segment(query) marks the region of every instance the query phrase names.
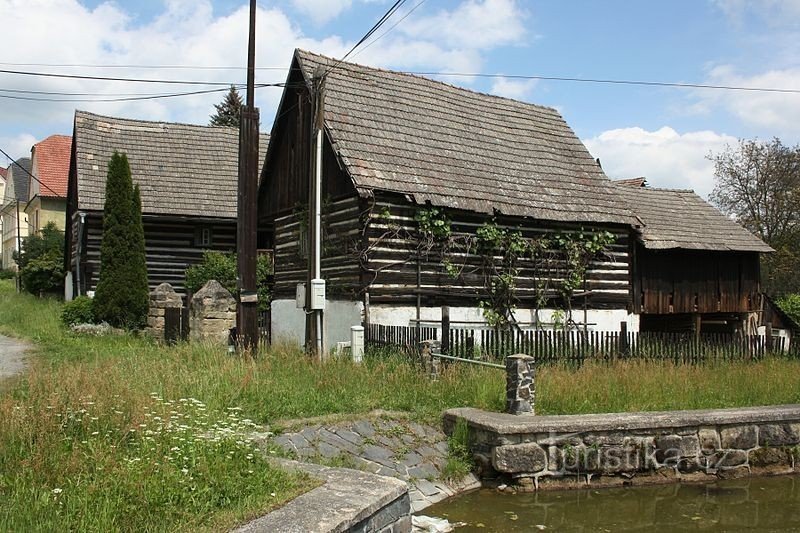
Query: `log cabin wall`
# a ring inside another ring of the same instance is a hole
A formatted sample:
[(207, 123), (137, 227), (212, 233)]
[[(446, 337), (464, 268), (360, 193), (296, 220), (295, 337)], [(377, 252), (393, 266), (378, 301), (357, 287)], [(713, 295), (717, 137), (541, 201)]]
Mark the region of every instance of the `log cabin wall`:
[[(176, 218), (143, 215), (143, 221), (149, 286), (151, 290), (163, 282), (171, 283), (177, 292), (185, 292), (185, 270), (190, 266), (201, 262), (204, 250), (213, 250), (232, 253), (235, 249), (236, 231), (236, 220)], [(102, 236), (102, 213), (86, 213), (84, 228), (80, 237), (74, 233), (78, 230), (77, 220), (72, 223), (73, 238), (72, 257), (78, 257), (77, 244), (80, 240), (83, 248), (80, 253), (81, 261), (81, 295), (96, 289), (100, 267), (100, 248)], [(206, 240), (204, 245), (204, 230), (208, 230), (205, 234)]]
[(645, 314), (713, 313), (723, 312), (740, 313), (757, 311), (759, 306), (760, 277), (758, 252), (732, 252), (689, 250), (647, 250), (638, 244), (636, 252), (637, 261), (635, 286), (637, 295), (635, 312)]
[[(364, 200), (366, 228), (363, 246), (368, 251), (366, 267), (362, 273), (362, 285), (369, 287), (369, 302), (374, 303), (390, 303), (410, 305), (416, 302), (417, 288), (417, 261), (413, 243), (399, 241), (391, 236), (399, 228), (407, 233), (416, 233), (418, 225), (414, 218), (418, 207), (398, 195), (376, 192), (374, 199)], [(587, 271), (586, 289), (590, 293), (586, 301), (588, 309), (628, 309), (631, 305), (630, 228), (621, 226), (601, 226), (589, 224), (559, 224), (498, 218), (498, 225), (520, 230), (525, 238), (560, 232), (606, 230), (614, 235), (615, 241), (604, 256), (592, 262)], [(467, 265), (460, 277), (455, 279), (448, 275), (434, 252), (428, 259), (420, 259), (420, 291), (423, 306), (476, 306), (485, 293), (483, 276), (479, 269), (482, 259), (474, 254), (462, 257), (461, 262)], [(517, 293), (522, 307), (535, 307), (535, 273), (532, 262), (521, 261)], [(448, 211), (452, 233), (472, 234), (490, 218), (486, 214)], [(559, 297), (554, 286), (547, 294), (550, 305), (560, 305)], [(584, 297), (573, 297), (573, 309), (583, 307)], [(554, 273), (553, 278), (557, 282), (558, 276)]]
[[(361, 239), (361, 230), (359, 222), (360, 208), (360, 199), (354, 195), (326, 202), (323, 207), (322, 228), (323, 243), (321, 264), (323, 277), (326, 281), (326, 290), (329, 298), (352, 300), (360, 298), (361, 280), (358, 253), (358, 244)], [(280, 217), (275, 220), (275, 264), (273, 298), (295, 298), (297, 283), (306, 283), (308, 272), (308, 234), (307, 211), (300, 210)]]

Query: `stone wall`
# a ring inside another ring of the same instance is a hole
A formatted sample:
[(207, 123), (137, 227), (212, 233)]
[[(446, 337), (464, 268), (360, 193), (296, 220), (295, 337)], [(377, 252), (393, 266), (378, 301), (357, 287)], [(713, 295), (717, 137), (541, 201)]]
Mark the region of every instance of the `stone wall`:
[(190, 339), (196, 341), (208, 341), (218, 343), (226, 343), (229, 335), (229, 330), (236, 325), (236, 312), (237, 302), (227, 289), (215, 280), (210, 280), (192, 297), (190, 309)]
[(337, 533), (342, 532), (365, 533), (410, 533), (412, 529), (410, 503), (407, 485), (400, 480), (359, 471), (274, 459), (275, 463), (284, 468), (301, 471), (323, 481), (322, 485), (296, 498), (284, 506), (235, 530), (234, 533), (269, 533), (277, 531), (313, 533)]
[(170, 308), (181, 308), (183, 305), (182, 297), (177, 293), (169, 283), (162, 283), (150, 292), (150, 298), (147, 322), (146, 333), (159, 340), (164, 340), (165, 326), (165, 309)]
[(477, 463), (480, 476), (485, 479), (496, 478), (519, 488), (531, 490), (550, 487), (649, 483), (685, 480), (692, 481), (766, 474), (800, 473), (800, 405), (693, 411), (561, 416), (520, 416), (469, 409), (452, 409), (444, 414), (445, 432), (451, 435), (458, 419), (465, 420), (469, 428), (470, 448)]

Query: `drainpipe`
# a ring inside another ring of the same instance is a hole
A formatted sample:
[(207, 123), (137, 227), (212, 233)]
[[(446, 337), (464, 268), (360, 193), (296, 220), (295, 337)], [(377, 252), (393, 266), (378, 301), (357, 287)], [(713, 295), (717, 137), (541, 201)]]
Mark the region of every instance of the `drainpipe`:
[(79, 219), (78, 226), (76, 232), (76, 247), (75, 268), (76, 295), (81, 296), (81, 261), (83, 238), (83, 229), (85, 221), (85, 213), (80, 212), (78, 213)]

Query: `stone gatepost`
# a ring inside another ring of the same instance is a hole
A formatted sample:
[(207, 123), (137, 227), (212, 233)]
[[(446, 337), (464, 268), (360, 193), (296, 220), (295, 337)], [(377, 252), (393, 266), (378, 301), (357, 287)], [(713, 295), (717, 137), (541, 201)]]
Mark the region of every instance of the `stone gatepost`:
[(149, 307), (146, 332), (158, 340), (164, 340), (165, 332), (165, 310), (169, 308), (179, 308), (183, 307), (183, 302), (182, 298), (169, 283), (162, 283), (151, 292), (149, 296)]
[(535, 375), (534, 358), (524, 354), (516, 354), (506, 358), (506, 379), (507, 383), (506, 398), (506, 412), (516, 415), (529, 414), (534, 414), (535, 400)]
[(192, 297), (190, 309), (190, 339), (196, 341), (210, 341), (222, 344), (227, 342), (230, 329), (236, 325), (236, 311), (237, 303), (234, 297), (217, 280), (210, 280)]
[(434, 381), (438, 379), (440, 362), (439, 358), (433, 355), (441, 352), (441, 343), (434, 339), (432, 340), (425, 340), (420, 342), (421, 357), (421, 361), (427, 370), (430, 378)]

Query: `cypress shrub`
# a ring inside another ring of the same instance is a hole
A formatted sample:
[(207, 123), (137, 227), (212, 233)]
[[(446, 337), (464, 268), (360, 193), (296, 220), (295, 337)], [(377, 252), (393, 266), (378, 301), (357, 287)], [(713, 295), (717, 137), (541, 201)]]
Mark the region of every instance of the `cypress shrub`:
[(100, 257), (100, 268), (98, 284), (94, 300), (95, 317), (114, 326), (132, 329), (141, 328), (146, 322), (149, 300), (144, 249), (144, 238), (141, 217), (141, 200), (133, 185), (127, 155), (115, 152), (110, 160), (107, 180)]

